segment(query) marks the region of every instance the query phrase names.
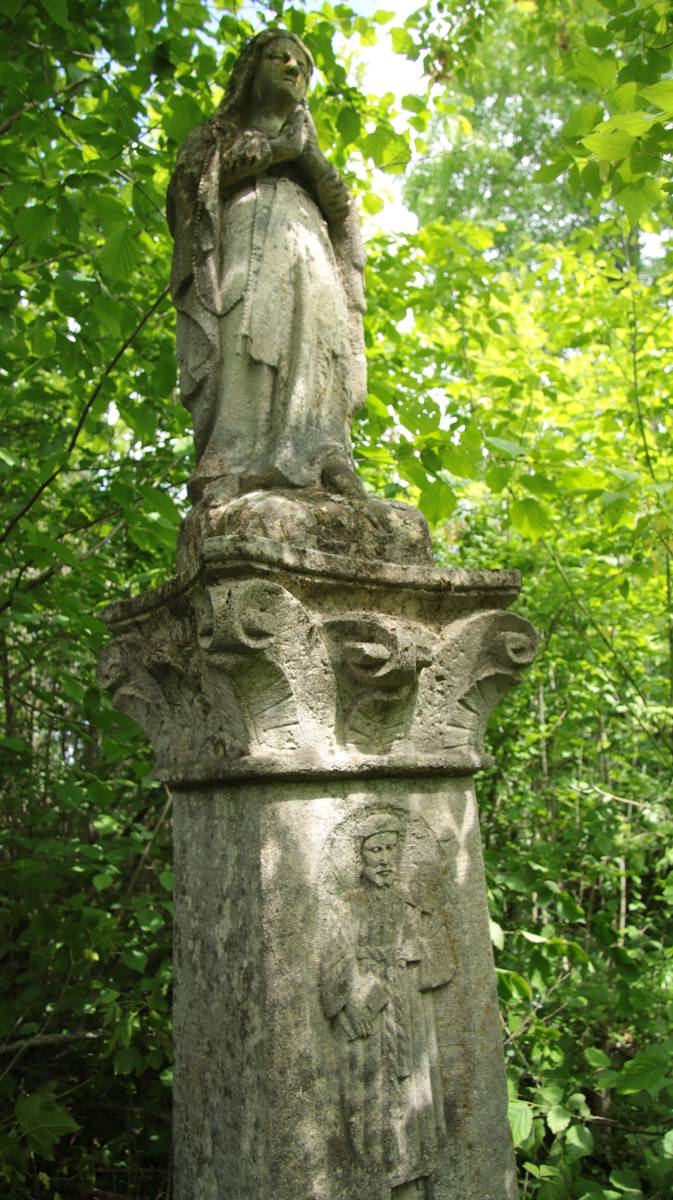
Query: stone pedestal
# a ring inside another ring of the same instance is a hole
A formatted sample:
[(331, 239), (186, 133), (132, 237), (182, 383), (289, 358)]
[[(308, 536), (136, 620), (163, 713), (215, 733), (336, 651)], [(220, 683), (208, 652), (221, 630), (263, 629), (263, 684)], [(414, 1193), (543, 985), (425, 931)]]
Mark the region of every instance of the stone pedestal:
[(100, 667), (117, 705), (145, 728), (154, 745), (158, 772), (175, 799), (175, 1198), (181, 1200), (511, 1200), (516, 1194), (477, 813), (471, 777), (486, 761), (482, 744), (487, 715), (534, 657), (537, 639), (529, 623), (505, 611), (519, 590), (518, 575), (507, 571), (442, 571), (418, 561), (412, 566), (345, 555), (243, 532), (214, 534), (210, 525), (182, 549), (187, 572), (151, 594), (110, 607), (105, 616), (115, 636)]

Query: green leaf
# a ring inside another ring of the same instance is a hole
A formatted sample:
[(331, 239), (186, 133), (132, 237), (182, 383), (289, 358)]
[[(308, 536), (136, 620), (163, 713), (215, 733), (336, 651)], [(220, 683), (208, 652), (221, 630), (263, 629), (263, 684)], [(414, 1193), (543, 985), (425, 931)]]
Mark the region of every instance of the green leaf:
[(565, 1135), (566, 1152), (571, 1160), (576, 1160), (591, 1154), (594, 1147), (594, 1138), (589, 1128), (584, 1125), (576, 1124), (568, 1129)]
[(65, 29), (70, 29), (68, 0), (41, 0), (42, 5), (48, 14), (56, 24)]
[(115, 197), (106, 192), (99, 192), (93, 191), (88, 201), (88, 206), (90, 210), (100, 222), (106, 235), (111, 235), (122, 229), (127, 229), (131, 220), (131, 214), (126, 206)]
[(408, 30), (404, 28), (394, 28), (390, 31), (393, 49), (396, 54), (403, 54), (410, 58), (414, 59), (418, 57), (418, 50)]
[(533, 176), (534, 181), (544, 183), (551, 182), (558, 178), (563, 172), (567, 170), (572, 163), (571, 157), (564, 157), (544, 165), (536, 170)]
[(561, 133), (564, 137), (573, 138), (590, 133), (603, 118), (603, 109), (601, 105), (596, 103), (588, 103), (579, 106), (562, 128)]
[(15, 228), (18, 235), (31, 247), (35, 244), (53, 228), (55, 217), (53, 210), (44, 205), (38, 204), (23, 208), (18, 214), (15, 221)]
[(558, 899), (558, 905), (561, 913), (564, 919), (571, 922), (575, 922), (584, 919), (584, 909), (566, 892), (562, 892)]
[(487, 470), (485, 479), (488, 487), (496, 494), (502, 492), (512, 478), (512, 469), (508, 467), (493, 465)]
[(518, 1147), (524, 1143), (531, 1133), (533, 1125), (533, 1111), (528, 1103), (519, 1099), (509, 1100), (508, 1109), (508, 1117), (514, 1146)]
[(606, 91), (614, 80), (618, 69), (618, 63), (614, 55), (610, 53), (599, 55), (588, 46), (582, 48), (575, 57), (574, 65), (577, 76), (582, 80), (589, 82), (601, 91)]
[(634, 143), (634, 138), (626, 132), (618, 129), (611, 132), (599, 132), (588, 136), (582, 139), (583, 145), (602, 160), (608, 162), (619, 161), (629, 156)]
[(612, 36), (609, 30), (602, 26), (592, 24), (588, 24), (583, 27), (582, 33), (588, 45), (593, 47), (604, 48), (610, 44)]
[(162, 121), (163, 126), (168, 136), (181, 145), (189, 133), (204, 120), (204, 116), (198, 104), (191, 94), (185, 92), (172, 97)]
[(623, 112), (632, 111), (636, 105), (637, 85), (634, 81), (623, 84), (615, 89), (610, 96), (610, 108), (612, 112)]
[(32, 1094), (19, 1097), (15, 1105), (15, 1113), (18, 1124), (28, 1143), (30, 1149), (46, 1158), (53, 1158), (53, 1147), (65, 1134), (77, 1132), (79, 1126), (65, 1109), (54, 1100), (50, 1088), (43, 1088)]
[(121, 1075), (130, 1074), (134, 1069), (138, 1061), (138, 1055), (134, 1048), (127, 1046), (121, 1046), (115, 1053), (113, 1061), (115, 1073)]
[(144, 931), (154, 933), (158, 932), (165, 924), (165, 920), (161, 913), (155, 910), (145, 909), (136, 912), (136, 919), (139, 925)]
[(140, 972), (144, 971), (148, 961), (148, 955), (136, 947), (125, 947), (122, 951), (121, 957), (125, 964), (131, 969)]
[(595, 1068), (610, 1068), (612, 1065), (611, 1060), (605, 1052), (596, 1047), (589, 1047), (584, 1050), (584, 1056), (589, 1065)]
[(93, 880), (92, 881), (94, 886), (97, 891), (101, 891), (106, 889), (111, 886), (114, 881), (114, 876), (107, 872), (102, 872), (93, 876)]
[(650, 103), (661, 109), (667, 114), (673, 114), (673, 80), (667, 80), (639, 89), (639, 94)]
[(508, 457), (512, 458), (527, 454), (526, 448), (519, 443), (506, 439), (498, 437), (485, 437), (484, 441), (487, 446), (492, 449), (498, 451)]
[(339, 110), (336, 123), (338, 130), (345, 144), (349, 144), (355, 142), (360, 137), (361, 125), (360, 118), (357, 112), (351, 106), (345, 106)]
[(554, 482), (543, 475), (535, 474), (519, 477), (519, 483), (534, 495), (546, 497), (553, 497), (558, 495), (558, 488)]
[(362, 206), (367, 213), (374, 215), (384, 209), (385, 205), (383, 198), (372, 192), (368, 192), (363, 195), (361, 202)]
[(99, 261), (102, 272), (112, 280), (121, 281), (126, 281), (132, 273), (139, 259), (139, 253), (137, 245), (127, 228), (119, 228), (108, 236), (104, 249), (100, 252)]
[(504, 947), (504, 933), (501, 926), (498, 923), (491, 919), (489, 923), (492, 944), (498, 949), (502, 950)]
[(420, 96), (411, 94), (407, 94), (402, 97), (401, 103), (403, 108), (420, 115), (426, 113), (428, 109), (427, 100)]
[(619, 1191), (622, 1197), (630, 1197), (634, 1200), (643, 1196), (639, 1177), (635, 1172), (628, 1169), (614, 1169), (610, 1174), (610, 1183), (614, 1185)]
[(556, 1134), (565, 1131), (568, 1127), (572, 1118), (570, 1113), (560, 1104), (555, 1104), (546, 1115), (546, 1121), (552, 1133)]
[(430, 524), (435, 525), (451, 516), (457, 504), (456, 496), (450, 487), (442, 481), (430, 482), (421, 489), (419, 500), (421, 509)]
[(641, 136), (648, 131), (657, 120), (657, 118), (641, 111), (626, 111), (610, 118), (600, 126), (600, 132), (608, 132), (623, 131), (635, 137)]
[(621, 1072), (618, 1080), (617, 1089), (620, 1094), (631, 1094), (656, 1088), (667, 1074), (668, 1066), (668, 1057), (662, 1047), (655, 1045), (651, 1045), (642, 1050), (626, 1063)]
[(636, 184), (628, 185), (615, 194), (616, 202), (626, 211), (632, 229), (637, 225), (644, 213), (655, 210), (661, 202), (661, 194), (658, 184), (654, 179), (645, 177)]
[(541, 537), (551, 528), (552, 524), (544, 510), (537, 500), (529, 497), (522, 500), (511, 500), (509, 504), (509, 513), (512, 526), (524, 537), (536, 541)]

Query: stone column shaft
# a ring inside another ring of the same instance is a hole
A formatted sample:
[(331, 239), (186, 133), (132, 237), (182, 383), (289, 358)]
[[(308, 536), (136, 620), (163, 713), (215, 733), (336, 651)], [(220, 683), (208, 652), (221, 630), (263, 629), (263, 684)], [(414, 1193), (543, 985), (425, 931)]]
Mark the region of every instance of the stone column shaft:
[(101, 668), (118, 706), (145, 726), (175, 803), (175, 1200), (514, 1200), (517, 1186), (506, 1118), (506, 1092), (473, 773), (488, 762), (481, 743), (488, 714), (534, 656), (537, 641), (529, 624), (504, 610), (519, 591), (516, 572), (449, 571), (361, 562), (314, 550), (298, 551), (267, 538), (232, 536), (206, 539), (201, 571), (107, 611), (114, 638)]

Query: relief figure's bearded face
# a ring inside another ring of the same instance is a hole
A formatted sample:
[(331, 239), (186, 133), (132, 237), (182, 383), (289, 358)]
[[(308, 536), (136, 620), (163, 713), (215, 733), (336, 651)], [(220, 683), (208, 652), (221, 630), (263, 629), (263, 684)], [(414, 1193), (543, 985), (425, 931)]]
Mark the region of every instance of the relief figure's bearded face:
[(285, 104), (289, 101), (300, 104), (306, 96), (310, 67), (296, 42), (281, 36), (272, 40), (263, 50), (256, 69), (253, 86), (253, 95), (255, 100), (264, 104)]
[(394, 831), (384, 831), (367, 836), (361, 844), (362, 878), (380, 888), (390, 887), (395, 880), (397, 872), (399, 849), (399, 834)]

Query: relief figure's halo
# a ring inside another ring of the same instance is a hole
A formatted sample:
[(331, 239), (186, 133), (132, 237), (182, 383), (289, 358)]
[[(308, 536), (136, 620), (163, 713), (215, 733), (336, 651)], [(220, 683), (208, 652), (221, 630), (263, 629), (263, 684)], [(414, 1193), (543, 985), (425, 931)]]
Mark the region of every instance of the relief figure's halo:
[(325, 841), (321, 854), (317, 878), (318, 892), (326, 898), (344, 896), (360, 886), (362, 867), (361, 847), (364, 840), (376, 833), (395, 832), (399, 840), (397, 883), (402, 890), (411, 894), (431, 894), (436, 897), (435, 903), (445, 902), (448, 871), (444, 853), (436, 837), (423, 818), (398, 805), (381, 803), (380, 799), (360, 806), (334, 828)]

